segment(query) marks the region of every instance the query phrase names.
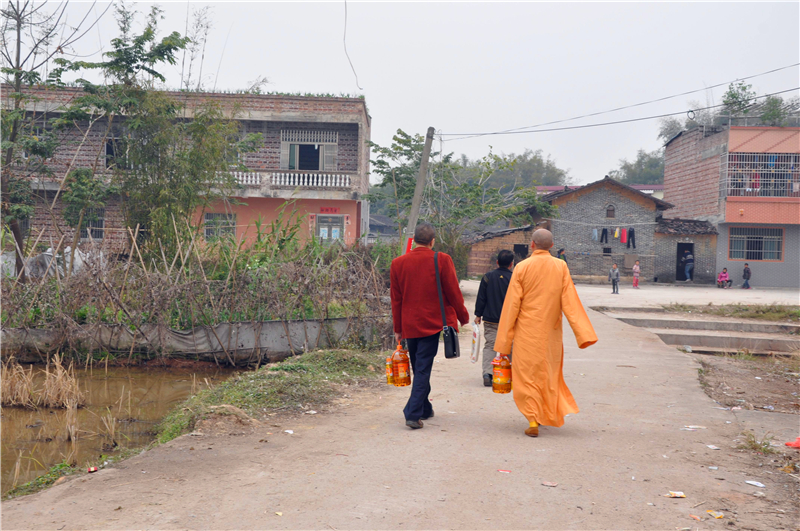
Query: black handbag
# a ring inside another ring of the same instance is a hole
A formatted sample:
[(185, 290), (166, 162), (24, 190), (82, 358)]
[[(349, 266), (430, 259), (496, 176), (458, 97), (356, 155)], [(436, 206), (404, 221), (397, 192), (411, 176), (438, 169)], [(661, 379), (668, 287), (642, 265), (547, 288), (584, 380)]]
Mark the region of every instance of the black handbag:
[(460, 349), (457, 332), (452, 328), (447, 325), (440, 278), (440, 274), (438, 264), (438, 252), (435, 252), (434, 257), (436, 280), (439, 300), (443, 323), (443, 328), (442, 333), (445, 350), (445, 358), (449, 359), (460, 357)]

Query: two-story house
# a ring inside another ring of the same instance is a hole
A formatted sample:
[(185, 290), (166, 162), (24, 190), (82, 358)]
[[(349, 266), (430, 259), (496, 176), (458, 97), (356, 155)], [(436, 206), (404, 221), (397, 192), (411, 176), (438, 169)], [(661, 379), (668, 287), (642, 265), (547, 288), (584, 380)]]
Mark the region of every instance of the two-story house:
[[(369, 223), (369, 204), (361, 197), (368, 192), (370, 119), (364, 98), (322, 97), (247, 94), (169, 92), (169, 96), (185, 106), (187, 117), (202, 103), (211, 100), (241, 123), (242, 133), (262, 133), (263, 141), (256, 151), (242, 154), (240, 161), (248, 170), (234, 173), (242, 187), (233, 194), (236, 201), (214, 203), (197, 215), (195, 221), (208, 238), (227, 232), (251, 242), (256, 236), (256, 221), (268, 227), (288, 200), (294, 200), (292, 207), (302, 219), (301, 236), (305, 238), (315, 237), (325, 242), (339, 241), (348, 246), (367, 236)], [(50, 177), (32, 176), (31, 182), (39, 198), (34, 217), (23, 223), (24, 229), (42, 235), (41, 243), (58, 242), (52, 223), (57, 222), (68, 243), (72, 241), (72, 231), (62, 219), (58, 203), (53, 217), (47, 206), (51, 203), (68, 168), (89, 167), (94, 163), (98, 153), (113, 153), (113, 138), (108, 138), (101, 123), (96, 125), (84, 139), (81, 128), (62, 134), (61, 145), (51, 165), (55, 172)], [(95, 213), (89, 227), (82, 232), (82, 240), (93, 239), (118, 250), (123, 249), (128, 236), (122, 220), (117, 199), (113, 199)], [(38, 89), (28, 111), (54, 117), (82, 92), (80, 88)], [(4, 96), (3, 105), (7, 109), (12, 103)]]
[(753, 275), (752, 286), (800, 287), (800, 127), (732, 127), (699, 127), (680, 133), (669, 141), (665, 148), (664, 200), (675, 206), (663, 215), (667, 218), (685, 218), (710, 222), (717, 228), (716, 267), (717, 272), (726, 267), (734, 280), (740, 283), (744, 264), (748, 262)]

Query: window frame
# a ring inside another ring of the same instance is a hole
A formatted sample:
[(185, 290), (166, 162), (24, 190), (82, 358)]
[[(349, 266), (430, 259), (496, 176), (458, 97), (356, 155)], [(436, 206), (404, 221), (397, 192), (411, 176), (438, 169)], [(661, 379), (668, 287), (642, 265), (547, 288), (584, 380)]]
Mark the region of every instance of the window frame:
[[(84, 242), (100, 240), (104, 240), (105, 226), (105, 208), (88, 208), (84, 214), (83, 227), (80, 228), (80, 240)], [(87, 215), (92, 215), (97, 216), (95, 220), (90, 221), (86, 219)]]
[[(728, 250), (727, 257), (728, 261), (749, 262), (762, 262), (781, 263), (784, 261), (785, 249), (785, 231), (784, 227), (760, 227), (747, 226), (743, 227), (728, 227)], [(779, 231), (781, 236), (770, 235), (763, 232), (760, 234), (749, 234), (745, 233), (739, 234), (734, 234), (734, 231)], [(761, 249), (749, 249), (749, 241), (760, 242)], [(767, 250), (764, 244), (766, 242), (778, 243), (777, 249)], [(764, 259), (765, 253), (777, 253), (779, 258), (771, 259)], [(738, 253), (742, 253), (741, 258), (731, 256), (734, 252)], [(762, 258), (754, 258), (754, 253), (760, 253)], [(738, 248), (734, 249), (734, 241), (744, 246), (737, 245)]]
[(236, 213), (216, 212), (205, 212), (203, 219), (203, 233), (205, 241), (211, 241), (219, 238), (223, 236), (231, 235), (235, 237), (236, 233)]
[[(612, 204), (608, 204), (606, 207), (606, 216), (605, 214), (606, 219), (616, 219), (616, 207)], [(612, 216), (609, 216), (609, 212), (611, 212)]]

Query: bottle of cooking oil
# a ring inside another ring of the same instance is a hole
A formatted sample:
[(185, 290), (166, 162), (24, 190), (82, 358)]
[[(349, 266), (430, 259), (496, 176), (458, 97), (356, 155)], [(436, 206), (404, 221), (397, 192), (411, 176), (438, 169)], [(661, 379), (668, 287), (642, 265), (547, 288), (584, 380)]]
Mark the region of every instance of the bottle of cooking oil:
[(507, 355), (499, 354), (499, 352), (492, 362), (493, 368), (492, 388), (494, 393), (506, 394), (510, 392), (512, 388), (512, 380), (511, 363)]
[(394, 385), (393, 367), (392, 356), (387, 356), (385, 361), (386, 381), (387, 385)]
[(393, 374), (394, 385), (399, 387), (404, 386), (411, 385), (410, 368), (409, 358), (406, 350), (403, 349), (401, 344), (398, 344), (397, 348), (392, 356)]

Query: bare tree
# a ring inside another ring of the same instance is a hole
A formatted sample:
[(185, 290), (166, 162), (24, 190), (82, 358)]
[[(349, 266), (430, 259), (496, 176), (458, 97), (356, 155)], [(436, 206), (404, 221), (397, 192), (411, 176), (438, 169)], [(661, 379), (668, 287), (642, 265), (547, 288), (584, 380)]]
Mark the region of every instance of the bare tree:
[[(25, 104), (30, 98), (23, 93), (25, 87), (41, 83), (43, 79), (42, 74), (56, 55), (72, 55), (72, 46), (90, 31), (113, 4), (109, 4), (93, 22), (89, 22), (90, 14), (94, 12), (96, 1), (91, 4), (77, 24), (67, 24), (68, 1), (59, 2), (52, 10), (48, 9), (48, 2), (36, 3), (32, 0), (8, 2), (0, 12), (2, 19), (2, 30), (0, 34), (0, 53), (3, 63), (2, 71), (3, 81), (11, 86), (10, 98), (13, 102), (13, 107), (4, 111), (9, 118), (3, 122), (3, 155), (1, 188), (3, 221), (7, 222), (15, 241), (16, 267), (20, 280), (25, 281), (23, 254), (24, 238), (17, 216), (8, 198), (15, 165), (19, 162), (16, 151), (20, 133), (26, 119)], [(51, 77), (48, 81), (60, 81)]]

